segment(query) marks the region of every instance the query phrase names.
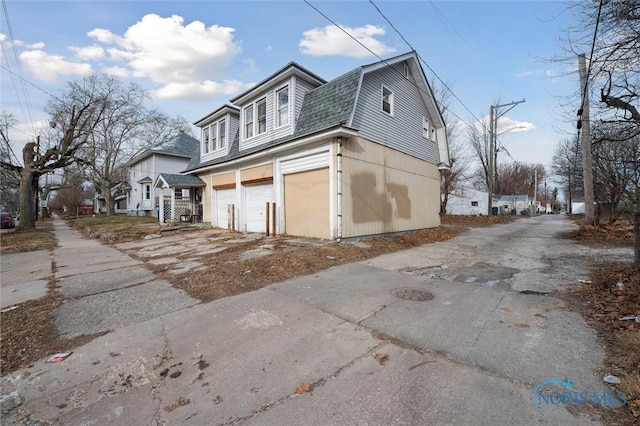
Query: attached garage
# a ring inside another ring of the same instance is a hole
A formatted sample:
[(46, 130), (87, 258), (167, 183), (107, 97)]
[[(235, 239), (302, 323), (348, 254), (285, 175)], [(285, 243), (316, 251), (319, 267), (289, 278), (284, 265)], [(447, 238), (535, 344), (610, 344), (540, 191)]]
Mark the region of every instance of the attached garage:
[(246, 218), (245, 231), (250, 232), (265, 232), (266, 228), (266, 202), (270, 203), (274, 202), (273, 182), (268, 183), (261, 183), (244, 185), (245, 193), (245, 206)]
[(330, 238), (330, 213), (329, 168), (320, 169), (284, 175), (284, 201), (286, 234), (296, 235), (327, 239)]
[(214, 189), (214, 208), (216, 213), (213, 225), (218, 227), (227, 229), (229, 224), (229, 205), (236, 205), (236, 189), (235, 188), (221, 189)]

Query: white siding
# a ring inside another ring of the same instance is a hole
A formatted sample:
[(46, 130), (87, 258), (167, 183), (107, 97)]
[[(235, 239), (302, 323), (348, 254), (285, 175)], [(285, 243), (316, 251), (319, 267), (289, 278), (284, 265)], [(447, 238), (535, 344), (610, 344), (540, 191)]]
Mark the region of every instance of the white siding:
[[(353, 127), (359, 129), (361, 136), (434, 164), (438, 164), (439, 160), (438, 147), (433, 134), (432, 140), (428, 140), (423, 137), (423, 117), (427, 117), (430, 123), (435, 122), (429, 114), (418, 89), (413, 80), (413, 75), (408, 80), (389, 68), (384, 68), (380, 70), (365, 74), (360, 91), (353, 120)], [(383, 85), (393, 91), (393, 116), (381, 111), (381, 91)]]
[[(225, 156), (228, 154), (229, 150), (238, 129), (238, 117), (235, 115), (227, 114), (223, 117), (218, 118), (214, 121), (218, 122), (223, 119), (225, 120), (225, 126), (227, 131), (226, 138), (226, 143), (225, 148), (221, 149), (201, 155), (201, 162), (205, 162)], [(203, 145), (202, 136), (201, 137), (201, 153)], [(218, 138), (220, 133), (218, 129)], [(207, 124), (208, 127), (211, 123)]]

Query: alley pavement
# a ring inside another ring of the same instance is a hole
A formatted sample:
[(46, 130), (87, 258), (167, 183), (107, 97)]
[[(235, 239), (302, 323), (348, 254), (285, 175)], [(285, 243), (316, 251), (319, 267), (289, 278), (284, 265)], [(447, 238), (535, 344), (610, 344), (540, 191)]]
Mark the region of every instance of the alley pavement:
[[(602, 383), (604, 351), (593, 332), (578, 314), (568, 311), (558, 295), (586, 277), (589, 262), (602, 256), (625, 258), (626, 250), (594, 251), (557, 237), (573, 225), (562, 217), (534, 217), (488, 228), (477, 228), (457, 238), (330, 269), (210, 303), (202, 303), (154, 276), (141, 261), (95, 240), (87, 240), (60, 220), (54, 222), (58, 243), (50, 263), (65, 301), (55, 312), (55, 326), (63, 336), (111, 331), (74, 351), (63, 363), (36, 362), (33, 366), (2, 377), (3, 424), (20, 424), (24, 421), (58, 424), (187, 425), (239, 424), (279, 425), (412, 424), (459, 425), (600, 424), (593, 412), (571, 404), (540, 402), (533, 387), (550, 379), (571, 380), (572, 390), (601, 395), (612, 390)], [(29, 277), (9, 268), (16, 285)], [(556, 393), (568, 390), (555, 384), (545, 389)], [(152, 250), (153, 244), (141, 241), (139, 249)], [(136, 244), (129, 244), (126, 251), (136, 250)]]

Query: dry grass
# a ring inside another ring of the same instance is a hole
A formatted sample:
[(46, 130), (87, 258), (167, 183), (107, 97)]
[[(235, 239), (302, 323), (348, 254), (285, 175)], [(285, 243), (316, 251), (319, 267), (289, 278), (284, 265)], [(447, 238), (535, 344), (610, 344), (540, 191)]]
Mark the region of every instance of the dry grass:
[(110, 243), (114, 243), (137, 240), (141, 239), (150, 234), (156, 234), (160, 232), (160, 225), (155, 217), (145, 216), (138, 216), (117, 215), (113, 216), (101, 215), (96, 215), (72, 220), (69, 222), (71, 226), (81, 231), (86, 237)]
[(26, 230), (17, 229), (13, 232), (5, 233), (0, 237), (0, 253), (4, 254), (26, 252), (38, 250), (52, 250), (55, 245), (55, 240), (53, 232), (53, 225), (50, 220), (45, 222), (36, 222), (36, 229)]

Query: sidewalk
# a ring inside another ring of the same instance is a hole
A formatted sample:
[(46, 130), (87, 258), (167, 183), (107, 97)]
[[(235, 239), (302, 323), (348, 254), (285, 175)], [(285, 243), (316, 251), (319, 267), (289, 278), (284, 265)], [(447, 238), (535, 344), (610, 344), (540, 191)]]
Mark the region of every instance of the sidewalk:
[[(586, 414), (573, 415), (561, 405), (534, 408), (531, 387), (551, 377), (570, 378), (579, 389), (606, 392), (597, 374), (604, 352), (579, 316), (563, 309), (561, 301), (549, 296), (531, 296), (500, 287), (474, 286), (441, 278), (438, 271), (448, 271), (438, 259), (488, 240), (483, 229), (441, 245), (433, 244), (407, 251), (413, 272), (393, 254), (357, 264), (346, 265), (251, 292), (202, 304), (157, 279), (137, 261), (96, 241), (86, 240), (62, 223), (55, 222), (60, 247), (53, 251), (61, 293), (70, 298), (56, 313), (56, 325), (69, 336), (87, 330), (115, 330), (79, 348), (60, 365), (39, 361), (31, 368), (2, 378), (2, 394), (17, 391), (24, 403), (3, 417), (4, 425), (20, 422), (20, 413), (31, 413), (30, 420), (66, 424), (290, 424), (470, 424), (481, 425), (524, 424), (599, 424)], [(391, 293), (398, 289), (415, 289), (434, 296), (428, 301), (405, 300)], [(521, 233), (531, 226), (516, 225), (503, 231)]]

